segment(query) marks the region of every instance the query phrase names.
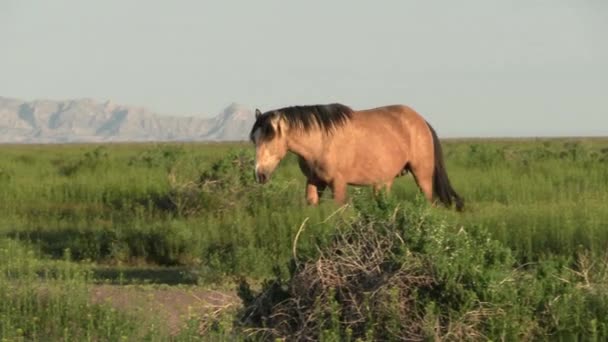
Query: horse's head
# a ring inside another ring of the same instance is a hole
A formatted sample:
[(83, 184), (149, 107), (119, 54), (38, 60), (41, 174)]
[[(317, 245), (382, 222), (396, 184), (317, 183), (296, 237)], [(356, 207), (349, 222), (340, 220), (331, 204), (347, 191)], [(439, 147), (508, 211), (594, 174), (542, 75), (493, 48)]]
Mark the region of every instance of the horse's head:
[(259, 183), (263, 183), (267, 182), (271, 175), (288, 151), (287, 145), (286, 134), (287, 129), (285, 120), (280, 112), (274, 111), (267, 112), (263, 114), (256, 108), (256, 120), (250, 134), (250, 138), (256, 147), (255, 178)]

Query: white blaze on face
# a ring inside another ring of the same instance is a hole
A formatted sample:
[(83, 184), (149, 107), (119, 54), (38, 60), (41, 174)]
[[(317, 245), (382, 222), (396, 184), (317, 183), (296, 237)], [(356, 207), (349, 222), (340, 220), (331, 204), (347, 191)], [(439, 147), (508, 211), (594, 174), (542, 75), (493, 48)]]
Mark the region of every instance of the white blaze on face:
[(257, 178), (258, 170), (258, 158), (257, 154), (258, 142), (260, 138), (261, 134), (261, 128), (258, 128), (253, 134), (253, 141), (256, 146), (255, 166), (255, 172)]

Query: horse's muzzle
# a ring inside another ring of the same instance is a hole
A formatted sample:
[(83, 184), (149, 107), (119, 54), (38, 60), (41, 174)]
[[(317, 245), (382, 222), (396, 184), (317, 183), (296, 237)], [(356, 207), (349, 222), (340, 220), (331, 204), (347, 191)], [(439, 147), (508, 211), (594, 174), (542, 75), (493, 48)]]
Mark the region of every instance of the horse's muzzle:
[(264, 184), (268, 181), (269, 177), (270, 176), (266, 173), (262, 171), (255, 171), (254, 173), (255, 179), (258, 183), (263, 184)]

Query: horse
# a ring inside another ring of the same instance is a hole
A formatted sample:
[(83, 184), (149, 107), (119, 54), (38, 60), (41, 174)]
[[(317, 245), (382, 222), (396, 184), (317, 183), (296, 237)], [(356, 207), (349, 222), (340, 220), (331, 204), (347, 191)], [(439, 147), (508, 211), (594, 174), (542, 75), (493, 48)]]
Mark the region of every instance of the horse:
[(354, 110), (343, 104), (336, 103), (323, 105), (295, 106), (272, 110), (262, 113), (259, 109), (255, 109), (255, 119), (249, 138), (256, 145), (254, 179), (262, 185), (267, 182), (278, 165), (289, 151), (297, 155), (300, 169), (306, 177), (306, 201), (312, 205), (317, 205), (320, 197), (328, 186), (331, 190), (335, 201), (342, 205), (346, 199), (347, 186), (372, 186), (375, 194), (384, 189), (388, 193), (396, 177), (409, 173), (413, 175), (418, 186), (428, 201), (434, 204), (434, 194), (446, 207), (451, 207), (453, 202), (458, 212), (463, 209), (464, 201), (453, 188), (447, 174), (440, 142), (434, 129), (419, 113), (406, 105), (393, 105), (363, 110)]

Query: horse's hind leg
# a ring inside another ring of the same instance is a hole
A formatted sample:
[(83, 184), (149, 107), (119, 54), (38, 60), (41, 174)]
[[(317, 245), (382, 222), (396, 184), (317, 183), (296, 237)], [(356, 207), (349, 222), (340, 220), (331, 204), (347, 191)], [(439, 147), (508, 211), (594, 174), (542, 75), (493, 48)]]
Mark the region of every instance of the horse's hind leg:
[(340, 180), (333, 180), (330, 186), (332, 190), (334, 199), (337, 203), (341, 205), (345, 203), (346, 199), (347, 185), (346, 183)]
[(308, 204), (313, 205), (317, 205), (319, 201), (319, 197), (322, 196), (323, 191), (327, 188), (327, 184), (321, 181), (308, 179), (306, 186), (306, 197)]
[(384, 189), (387, 195), (389, 194), (392, 186), (393, 180), (388, 181), (383, 183), (378, 183), (373, 186), (373, 191), (375, 196), (378, 196), (383, 189)]
[(421, 190), (428, 201), (432, 203), (433, 201), (433, 182), (434, 164), (428, 165), (410, 165), (409, 170), (411, 171), (418, 186)]

